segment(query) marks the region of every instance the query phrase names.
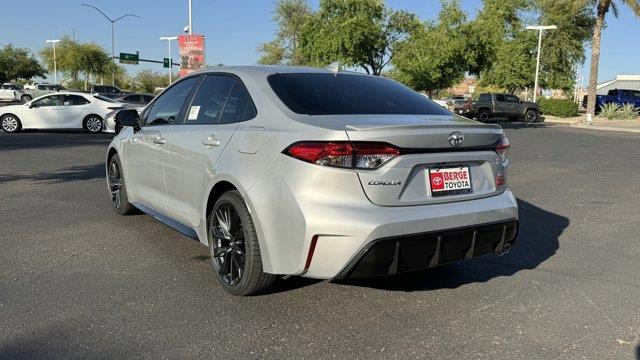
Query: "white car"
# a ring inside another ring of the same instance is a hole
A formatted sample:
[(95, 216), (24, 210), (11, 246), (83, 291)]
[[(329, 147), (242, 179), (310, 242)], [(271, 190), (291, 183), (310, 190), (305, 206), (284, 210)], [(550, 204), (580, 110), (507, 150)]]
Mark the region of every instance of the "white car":
[(63, 129), (82, 128), (91, 133), (98, 133), (102, 131), (103, 121), (108, 112), (125, 107), (125, 105), (103, 96), (95, 94), (70, 92), (50, 94), (43, 96), (24, 104), (0, 107), (0, 121), (2, 129), (6, 132), (11, 133), (26, 129)]

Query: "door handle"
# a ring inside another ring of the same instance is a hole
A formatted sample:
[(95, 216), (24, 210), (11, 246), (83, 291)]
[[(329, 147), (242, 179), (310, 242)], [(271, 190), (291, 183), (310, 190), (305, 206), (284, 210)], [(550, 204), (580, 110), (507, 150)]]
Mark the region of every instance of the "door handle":
[(203, 140), (202, 139), (202, 144), (207, 147), (216, 147), (221, 145), (221, 140), (219, 139), (217, 139), (213, 136), (209, 136), (209, 137)]
[(166, 139), (159, 136), (155, 138), (154, 138), (153, 142), (156, 144), (164, 144), (166, 143)]

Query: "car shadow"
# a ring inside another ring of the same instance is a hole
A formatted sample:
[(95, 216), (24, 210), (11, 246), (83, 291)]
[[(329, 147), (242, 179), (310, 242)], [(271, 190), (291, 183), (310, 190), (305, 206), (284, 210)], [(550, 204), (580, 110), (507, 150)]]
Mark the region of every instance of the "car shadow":
[(494, 254), (467, 261), (444, 265), (439, 267), (385, 277), (380, 278), (345, 280), (334, 280), (333, 283), (355, 286), (369, 287), (383, 290), (411, 292), (447, 288), (455, 288), (472, 283), (486, 282), (496, 277), (511, 276), (522, 270), (534, 269), (555, 254), (559, 247), (558, 239), (569, 224), (569, 219), (563, 216), (549, 212), (523, 200), (518, 199), (520, 226), (518, 238), (510, 253), (500, 257)]
[(0, 130), (0, 150), (24, 150), (50, 148), (66, 148), (84, 146), (104, 145), (106, 147), (115, 134), (93, 134), (87, 133), (82, 130), (27, 130), (12, 134), (8, 134)]
[(75, 166), (50, 172), (42, 172), (34, 174), (22, 175), (24, 174), (0, 174), (0, 184), (13, 181), (27, 180), (32, 181), (48, 183), (58, 183), (80, 181), (87, 181), (101, 179), (105, 179), (105, 166), (102, 162), (97, 164), (89, 165)]

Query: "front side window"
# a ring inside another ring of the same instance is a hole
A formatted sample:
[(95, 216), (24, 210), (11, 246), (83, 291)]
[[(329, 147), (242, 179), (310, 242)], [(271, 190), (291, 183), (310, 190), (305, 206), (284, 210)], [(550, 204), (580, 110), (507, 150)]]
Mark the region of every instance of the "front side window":
[(479, 101), (486, 102), (490, 102), (491, 100), (491, 95), (489, 94), (481, 94), (479, 98)]
[(424, 98), (424, 96), (397, 82), (383, 77), (341, 73), (336, 75), (328, 73), (284, 73), (269, 75), (268, 81), (272, 89), (284, 104), (295, 113), (313, 115), (368, 114), (404, 114), (427, 115), (451, 115), (448, 111), (435, 103)]
[(235, 78), (229, 76), (219, 75), (208, 75), (204, 80), (198, 89), (193, 99), (189, 108), (186, 113), (186, 119), (184, 123), (188, 125), (193, 124), (216, 124), (220, 122), (222, 112), (228, 97), (236, 82)]
[(511, 95), (506, 95), (507, 101), (512, 102), (519, 102), (519, 98), (517, 96)]
[(34, 101), (33, 101), (31, 105), (37, 107), (59, 106), (62, 102), (63, 95), (53, 95), (51, 96), (47, 96)]
[(126, 102), (139, 102), (139, 95), (130, 95), (125, 97), (122, 99)]
[(505, 102), (505, 95), (501, 94), (496, 94), (496, 101), (501, 102)]
[(193, 76), (176, 83), (172, 86), (154, 101), (146, 115), (145, 122), (146, 126), (164, 125), (169, 124), (174, 124), (179, 121), (178, 116), (190, 93), (201, 78), (197, 76)]

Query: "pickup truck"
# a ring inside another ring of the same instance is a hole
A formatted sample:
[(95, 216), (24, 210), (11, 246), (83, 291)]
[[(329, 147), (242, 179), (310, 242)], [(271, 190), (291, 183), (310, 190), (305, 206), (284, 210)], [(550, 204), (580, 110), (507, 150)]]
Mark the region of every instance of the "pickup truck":
[(0, 86), (0, 101), (21, 102), (25, 103), (33, 99), (47, 94), (67, 90), (63, 86), (52, 84), (38, 84), (34, 85), (34, 89), (24, 89), (19, 85), (11, 83), (5, 83)]
[[(598, 113), (604, 104), (612, 103), (620, 105), (633, 104), (636, 108), (640, 108), (640, 90), (618, 89), (613, 89), (608, 91), (607, 95), (596, 95), (596, 113)], [(587, 100), (587, 96), (585, 96), (583, 102), (583, 106), (586, 107)]]
[(484, 93), (480, 95), (478, 100), (474, 102), (456, 103), (454, 107), (454, 112), (460, 115), (472, 118), (474, 117), (478, 120), (484, 122), (488, 121), (491, 117), (504, 117), (510, 120), (515, 120), (522, 119), (528, 123), (532, 123), (538, 121), (539, 115), (539, 108), (537, 103), (522, 101), (517, 96), (509, 94), (491, 93)]

